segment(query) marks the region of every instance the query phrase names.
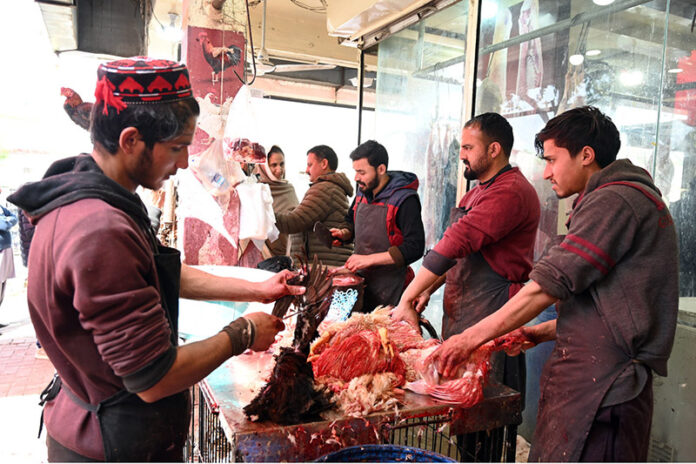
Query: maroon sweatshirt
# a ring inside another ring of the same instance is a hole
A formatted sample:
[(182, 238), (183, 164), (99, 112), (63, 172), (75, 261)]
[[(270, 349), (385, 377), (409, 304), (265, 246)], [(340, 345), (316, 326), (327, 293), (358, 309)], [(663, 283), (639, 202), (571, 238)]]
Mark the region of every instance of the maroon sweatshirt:
[(443, 237), (423, 260), (423, 267), (440, 276), (454, 265), (457, 259), (480, 251), (486, 261), (495, 272), (512, 282), (510, 296), (514, 295), (528, 278), (532, 268), (534, 243), (540, 216), (540, 204), (535, 190), (518, 168), (508, 168), (489, 181), (480, 183), (468, 192), (462, 199), (459, 206), (468, 212), (456, 223), (451, 225), (445, 232)]
[[(125, 388), (137, 392), (151, 387), (163, 376), (174, 361), (176, 349), (170, 341), (170, 330), (161, 304), (153, 254), (145, 235), (132, 219), (122, 211), (98, 199), (86, 199), (52, 210), (38, 221), (31, 248), (28, 282), (28, 300), (30, 313), (38, 338), (67, 386), (84, 401), (96, 404)], [(81, 454), (97, 459), (104, 459), (100, 430), (95, 415), (78, 407), (61, 391), (57, 398), (45, 405), (44, 420), (49, 434), (61, 444)]]

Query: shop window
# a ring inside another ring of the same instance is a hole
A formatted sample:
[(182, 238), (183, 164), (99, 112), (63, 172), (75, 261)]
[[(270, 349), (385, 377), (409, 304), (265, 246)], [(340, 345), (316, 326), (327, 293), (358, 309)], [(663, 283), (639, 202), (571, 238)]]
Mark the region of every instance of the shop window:
[(542, 176), (544, 165), (534, 154), (533, 137), (550, 118), (570, 108), (585, 105), (597, 106), (614, 120), (621, 133), (622, 145), (619, 155), (648, 170), (672, 211), (680, 234), (681, 258), (680, 292), (682, 309), (688, 309), (696, 295), (696, 223), (693, 212), (696, 208), (696, 106), (696, 34), (693, 24), (696, 7), (693, 2), (682, 0), (648, 2), (644, 1), (572, 0), (549, 1), (525, 0), (517, 2), (485, 0), (481, 5), (476, 101), (476, 112), (498, 111), (509, 119), (515, 130), (516, 139), (512, 159), (532, 182), (538, 192), (543, 208), (536, 253), (537, 258), (552, 236), (564, 232), (565, 215), (569, 207), (567, 201), (559, 202)]

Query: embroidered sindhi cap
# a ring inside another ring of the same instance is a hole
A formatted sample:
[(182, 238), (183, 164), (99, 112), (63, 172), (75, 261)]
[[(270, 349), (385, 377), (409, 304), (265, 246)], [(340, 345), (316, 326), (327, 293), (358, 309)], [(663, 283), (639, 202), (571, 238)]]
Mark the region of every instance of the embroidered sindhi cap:
[(177, 101), (193, 97), (188, 71), (184, 64), (162, 59), (155, 59), (147, 57), (134, 57), (101, 64), (98, 69), (98, 80), (95, 92), (96, 101), (95, 105), (103, 105), (103, 113), (108, 115), (108, 107), (113, 107), (119, 112), (131, 104), (147, 104)]

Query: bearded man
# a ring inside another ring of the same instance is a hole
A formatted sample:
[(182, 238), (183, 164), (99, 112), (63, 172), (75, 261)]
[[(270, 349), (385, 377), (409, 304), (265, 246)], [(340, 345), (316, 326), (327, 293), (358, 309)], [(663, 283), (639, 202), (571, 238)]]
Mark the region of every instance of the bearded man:
[(422, 257), (425, 243), (420, 201), (417, 193), (418, 181), (416, 174), (402, 171), (387, 171), (389, 160), (386, 148), (373, 139), (358, 146), (351, 154), (358, 191), (345, 219), (350, 227), (345, 229), (332, 229), (333, 236), (343, 242), (354, 239), (355, 245), (354, 252), (345, 263), (346, 268), (363, 276), (366, 283), (362, 312), (370, 312), (379, 305), (396, 305), (404, 289), (413, 277), (413, 272), (409, 265)]
[[(413, 281), (405, 291), (398, 306), (392, 314), (395, 319), (408, 321), (417, 327), (418, 314), (424, 310), (431, 294), (446, 282), (443, 306), (442, 337), (446, 339), (463, 331), (493, 312), (519, 291), (527, 280), (532, 267), (535, 238), (540, 218), (540, 204), (535, 190), (518, 168), (510, 166), (509, 159), (514, 140), (513, 130), (507, 120), (497, 113), (483, 113), (467, 122), (462, 131), (460, 158), (466, 167), (464, 175), (469, 180), (477, 180), (478, 184), (464, 195), (458, 208), (453, 208), (450, 227), (446, 230), (443, 237), (423, 260), (423, 265)], [(523, 357), (509, 357), (502, 352), (491, 357), (493, 377), (500, 382), (523, 393), (525, 382), (525, 362)], [(496, 456), (482, 457), (495, 460)]]

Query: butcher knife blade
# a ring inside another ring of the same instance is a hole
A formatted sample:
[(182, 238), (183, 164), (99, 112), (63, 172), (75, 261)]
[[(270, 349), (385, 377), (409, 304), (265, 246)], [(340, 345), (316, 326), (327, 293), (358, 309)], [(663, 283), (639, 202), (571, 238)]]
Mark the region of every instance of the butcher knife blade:
[(332, 249), (333, 243), (335, 239), (332, 235), (330, 229), (321, 222), (315, 222), (313, 227), (313, 231), (320, 242), (325, 246)]

